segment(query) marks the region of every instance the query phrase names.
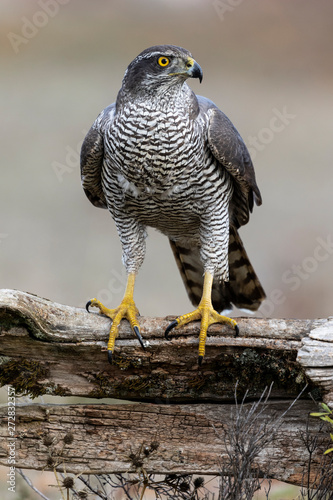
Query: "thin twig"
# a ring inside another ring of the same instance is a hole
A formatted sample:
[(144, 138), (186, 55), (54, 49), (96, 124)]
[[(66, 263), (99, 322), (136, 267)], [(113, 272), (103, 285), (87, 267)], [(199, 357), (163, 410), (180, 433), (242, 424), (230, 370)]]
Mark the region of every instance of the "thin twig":
[(62, 489), (57, 473), (56, 469), (54, 469), (54, 473), (57, 483), (59, 490), (59, 491), (61, 494), (62, 499), (65, 500), (65, 498), (64, 498)]
[[(90, 483), (89, 479), (86, 481), (82, 475), (80, 475), (79, 474), (78, 479), (83, 482), (86, 487), (89, 488), (90, 491), (95, 494), (100, 498), (103, 500), (107, 500), (107, 496), (101, 496), (101, 494), (98, 490), (94, 489), (92, 485)], [(89, 478), (89, 475), (88, 477)]]
[(35, 491), (39, 496), (45, 500), (49, 500), (49, 498), (47, 497), (34, 486), (29, 478), (23, 473), (22, 469), (16, 468), (17, 471), (28, 485), (31, 489)]

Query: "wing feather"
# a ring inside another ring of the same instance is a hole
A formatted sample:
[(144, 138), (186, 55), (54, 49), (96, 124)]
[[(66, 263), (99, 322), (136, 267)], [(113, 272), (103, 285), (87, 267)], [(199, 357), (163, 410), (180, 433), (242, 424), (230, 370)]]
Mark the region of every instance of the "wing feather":
[(232, 123), (224, 113), (210, 100), (198, 95), (198, 99), (201, 111), (207, 114), (209, 118), (208, 137), (208, 141), (211, 151), (222, 167), (228, 171), (234, 180), (234, 191), (230, 206), (231, 223), (237, 228), (247, 223), (255, 201), (257, 205), (261, 205), (262, 201), (260, 192), (256, 182), (254, 169), (250, 155), (244, 142), (240, 135)]
[(102, 187), (101, 177), (104, 155), (104, 149), (103, 128), (105, 125), (106, 120), (110, 121), (114, 115), (115, 107), (115, 102), (102, 111), (95, 121), (84, 139), (81, 149), (80, 161), (81, 171), (81, 180), (82, 186), (86, 195), (93, 205), (100, 208), (108, 208)]

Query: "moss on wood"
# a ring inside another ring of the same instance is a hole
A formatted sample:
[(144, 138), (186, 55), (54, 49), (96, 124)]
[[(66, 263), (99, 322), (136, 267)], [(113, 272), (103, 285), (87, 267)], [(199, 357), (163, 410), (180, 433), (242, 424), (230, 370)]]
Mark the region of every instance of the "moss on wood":
[(28, 395), (34, 398), (46, 393), (47, 389), (40, 382), (48, 377), (48, 370), (45, 366), (38, 362), (25, 359), (16, 360), (12, 359), (5, 363), (0, 366), (0, 385), (12, 385), (15, 389), (16, 395)]

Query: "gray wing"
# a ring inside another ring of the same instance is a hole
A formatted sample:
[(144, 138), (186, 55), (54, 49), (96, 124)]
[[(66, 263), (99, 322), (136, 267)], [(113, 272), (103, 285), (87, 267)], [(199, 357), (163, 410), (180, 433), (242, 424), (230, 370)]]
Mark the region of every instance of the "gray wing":
[(262, 203), (260, 191), (256, 183), (255, 174), (250, 155), (244, 142), (240, 135), (232, 123), (223, 112), (219, 110), (213, 102), (206, 98), (198, 96), (198, 100), (201, 112), (207, 114), (209, 118), (208, 135), (208, 140), (209, 146), (214, 156), (220, 163), (231, 175), (234, 181), (234, 189), (233, 196), (230, 203), (230, 223), (237, 228), (247, 223), (249, 219), (249, 213), (252, 212), (254, 200), (258, 206)]
[(93, 205), (100, 208), (107, 208), (107, 204), (105, 198), (102, 187), (101, 178), (101, 174), (104, 156), (104, 148), (103, 129), (106, 121), (110, 122), (114, 116), (115, 110), (115, 102), (102, 111), (95, 121), (84, 139), (81, 149), (80, 161), (81, 171), (81, 180), (82, 186), (86, 195)]

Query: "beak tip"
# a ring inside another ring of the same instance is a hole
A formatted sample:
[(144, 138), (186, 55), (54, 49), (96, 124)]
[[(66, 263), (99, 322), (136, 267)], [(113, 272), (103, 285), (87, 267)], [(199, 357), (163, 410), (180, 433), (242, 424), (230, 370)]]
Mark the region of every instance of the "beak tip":
[(203, 77), (203, 72), (200, 66), (197, 62), (194, 62), (194, 64), (191, 69), (189, 75), (190, 77), (194, 78), (198, 78), (200, 83), (202, 83)]

